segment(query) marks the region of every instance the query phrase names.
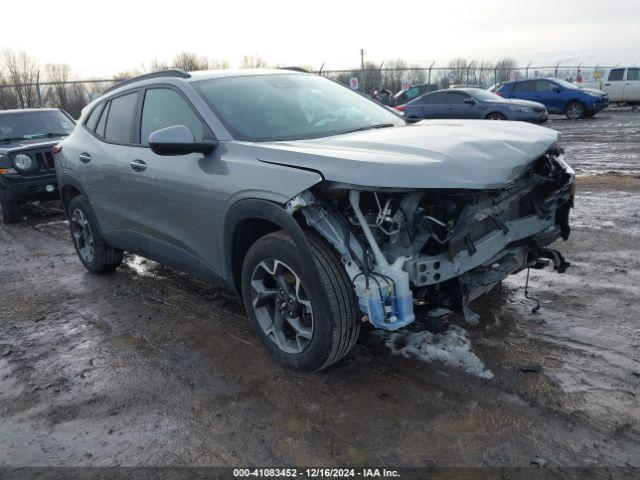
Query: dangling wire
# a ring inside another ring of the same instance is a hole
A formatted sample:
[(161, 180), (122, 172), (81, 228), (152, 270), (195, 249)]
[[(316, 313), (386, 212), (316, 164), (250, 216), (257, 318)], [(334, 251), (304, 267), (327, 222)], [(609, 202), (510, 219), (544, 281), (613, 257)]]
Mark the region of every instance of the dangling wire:
[(532, 309), (531, 313), (535, 313), (539, 311), (541, 307), (540, 304), (539, 300), (535, 297), (529, 296), (528, 292), (529, 278), (530, 268), (527, 268), (527, 273), (525, 287), (524, 295), (526, 299), (531, 300), (536, 302), (536, 306)]

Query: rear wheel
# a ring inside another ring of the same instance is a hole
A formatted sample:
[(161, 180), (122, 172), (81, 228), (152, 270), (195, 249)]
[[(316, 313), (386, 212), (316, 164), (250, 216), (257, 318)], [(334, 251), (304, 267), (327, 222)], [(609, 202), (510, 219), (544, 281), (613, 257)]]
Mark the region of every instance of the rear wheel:
[(80, 260), (87, 270), (93, 273), (102, 273), (114, 271), (121, 263), (123, 258), (123, 252), (109, 245), (101, 238), (97, 222), (92, 211), (89, 207), (86, 200), (83, 196), (76, 196), (70, 201), (67, 209), (72, 239), (77, 253)]
[(584, 117), (586, 109), (582, 103), (575, 101), (577, 102), (570, 102), (565, 108), (565, 114), (568, 119), (574, 120), (579, 119)]
[(11, 224), (20, 222), (23, 218), (21, 206), (19, 203), (11, 202), (7, 200), (0, 190), (0, 224)]
[(489, 120), (506, 120), (506, 117), (502, 114), (498, 112), (496, 112), (489, 114), (486, 118)]
[(351, 351), (358, 337), (360, 326), (356, 301), (351, 283), (336, 253), (322, 241), (312, 236), (307, 237), (315, 265), (308, 265), (299, 253), (294, 241), (285, 232), (277, 232), (262, 237), (251, 246), (244, 260), (242, 274), (242, 291), (244, 303), (251, 325), (264, 345), (276, 359), (288, 366), (307, 371), (317, 371), (337, 362)]

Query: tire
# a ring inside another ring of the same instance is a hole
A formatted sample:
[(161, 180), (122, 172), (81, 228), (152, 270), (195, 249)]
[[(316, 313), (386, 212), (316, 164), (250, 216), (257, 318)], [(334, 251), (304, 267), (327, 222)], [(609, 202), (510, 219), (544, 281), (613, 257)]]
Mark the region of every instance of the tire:
[(0, 224), (6, 225), (21, 222), (23, 217), (22, 212), (21, 205), (18, 203), (8, 201), (0, 191)]
[[(359, 311), (352, 285), (337, 254), (321, 240), (311, 235), (306, 236), (315, 265), (307, 265), (293, 241), (285, 232), (275, 232), (261, 238), (252, 245), (244, 259), (242, 271), (242, 292), (245, 308), (252, 327), (263, 344), (281, 364), (304, 371), (317, 371), (327, 367), (340, 360), (352, 350), (358, 338), (360, 329)], [(282, 294), (282, 276), (287, 279), (288, 293)], [(299, 316), (295, 320), (298, 328), (293, 328), (288, 316)], [(291, 287), (300, 284), (296, 294), (291, 295)], [(290, 304), (293, 295), (295, 304)]]
[(72, 240), (80, 261), (89, 272), (96, 274), (114, 271), (122, 262), (124, 252), (109, 245), (101, 238), (97, 221), (85, 197), (80, 195), (71, 199), (67, 208), (69, 222)]
[(573, 101), (566, 105), (564, 112), (567, 118), (571, 120), (576, 120), (585, 117), (586, 109), (582, 103), (577, 101)]
[(593, 118), (596, 114), (596, 112), (587, 112), (584, 114), (584, 118)]
[(502, 114), (498, 112), (493, 112), (495, 113), (491, 113), (485, 118), (488, 120), (507, 120), (507, 118)]

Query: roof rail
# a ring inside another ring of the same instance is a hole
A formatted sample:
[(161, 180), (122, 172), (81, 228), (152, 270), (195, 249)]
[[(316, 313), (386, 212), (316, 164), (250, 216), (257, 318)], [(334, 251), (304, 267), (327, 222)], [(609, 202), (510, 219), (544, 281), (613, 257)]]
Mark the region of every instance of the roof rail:
[(181, 69), (168, 69), (170, 70), (165, 70), (141, 75), (136, 77), (119, 82), (103, 91), (102, 94), (105, 94), (123, 86), (142, 80), (157, 78), (167, 77), (184, 78), (191, 78), (191, 75), (187, 72)]

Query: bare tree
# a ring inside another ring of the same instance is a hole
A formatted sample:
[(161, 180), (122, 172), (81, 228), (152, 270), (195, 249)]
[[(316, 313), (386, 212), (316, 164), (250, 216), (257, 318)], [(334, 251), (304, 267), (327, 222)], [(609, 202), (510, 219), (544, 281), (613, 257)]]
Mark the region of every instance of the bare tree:
[(268, 65), (266, 61), (260, 56), (256, 54), (252, 55), (245, 55), (241, 60), (240, 64), (240, 68), (246, 68), (250, 69), (255, 68), (266, 68)]
[(214, 69), (225, 69), (229, 68), (228, 62), (224, 60), (214, 59), (204, 57), (200, 57), (193, 53), (184, 51), (177, 54), (172, 61), (168, 63), (156, 60), (151, 61), (151, 71), (158, 71), (167, 70), (173, 68), (179, 68), (188, 71), (196, 71)]
[(454, 59), (450, 61), (448, 65), (449, 73), (449, 82), (452, 84), (466, 84), (467, 68), (468, 70), (469, 65), (468, 61), (464, 58), (460, 57)]
[(85, 85), (77, 83), (65, 83), (73, 80), (70, 71), (70, 67), (65, 64), (49, 64), (45, 66), (47, 82), (56, 82), (55, 84), (46, 86), (44, 97), (46, 106), (61, 108), (68, 112), (75, 118), (79, 117), (82, 109), (89, 101), (89, 97)]
[(30, 108), (38, 106), (38, 100), (37, 91), (35, 85), (38, 79), (38, 68), (35, 60), (23, 51), (17, 52), (7, 49), (3, 51), (2, 60), (2, 68), (5, 72), (7, 83), (11, 84), (16, 101), (16, 108)]
[(499, 60), (495, 65), (495, 83), (507, 81), (511, 79), (512, 74), (516, 73), (518, 66), (517, 61), (512, 58), (506, 57)]

